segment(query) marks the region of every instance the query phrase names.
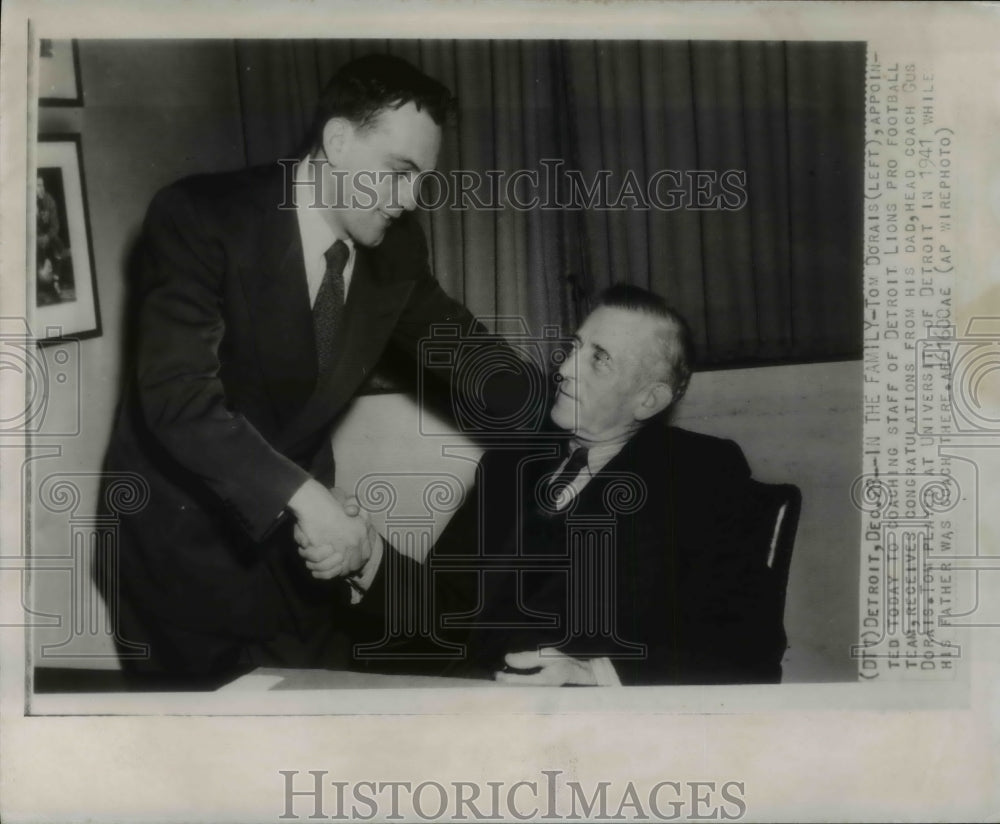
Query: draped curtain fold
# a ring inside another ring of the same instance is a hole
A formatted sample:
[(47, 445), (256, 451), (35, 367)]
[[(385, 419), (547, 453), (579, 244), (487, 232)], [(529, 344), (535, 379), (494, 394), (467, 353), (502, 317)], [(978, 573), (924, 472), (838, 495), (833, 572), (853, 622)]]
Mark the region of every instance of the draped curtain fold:
[[(586, 297), (615, 281), (627, 281), (661, 293), (691, 321), (701, 365), (719, 366), (861, 357), (861, 206), (865, 48), (863, 43), (664, 41), (514, 41), (339, 40), (333, 41), (237, 41), (236, 48), (248, 163), (263, 163), (294, 155), (309, 124), (318, 92), (337, 65), (376, 50), (404, 57), (449, 86), (459, 98), (459, 121), (445, 132), (439, 167), (452, 187), (449, 203), (422, 211), (434, 272), (446, 290), (479, 315), (521, 317), (534, 335), (547, 323), (572, 328), (586, 309)], [(690, 191), (694, 171), (720, 175), (731, 170), (745, 175), (746, 202), (738, 208), (664, 208), (648, 201), (650, 180), (660, 179), (661, 205), (676, 181)], [(588, 187), (604, 177), (612, 202), (581, 208), (517, 208), (510, 199), (562, 202), (572, 189), (571, 172)], [(457, 171), (479, 175), (474, 195), (491, 206), (491, 180), (500, 182), (503, 208), (475, 208), (474, 198), (455, 204)], [(503, 190), (517, 169), (538, 175)], [(546, 178), (559, 181), (555, 194), (545, 184)], [(562, 164), (556, 176), (546, 174), (556, 161)]]

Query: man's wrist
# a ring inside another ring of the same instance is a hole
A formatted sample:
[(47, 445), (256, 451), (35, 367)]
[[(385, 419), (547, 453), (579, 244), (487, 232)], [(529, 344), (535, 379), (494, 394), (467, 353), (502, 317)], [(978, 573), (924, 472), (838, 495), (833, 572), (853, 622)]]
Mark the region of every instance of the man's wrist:
[(368, 524), (368, 556), (361, 568), (350, 576), (348, 581), (352, 589), (351, 596), (351, 604), (357, 604), (369, 590), (377, 574), (382, 562), (384, 549), (381, 537), (371, 524)]
[(311, 502), (316, 500), (317, 493), (326, 494), (325, 489), (319, 482), (310, 477), (295, 491), (289, 499), (286, 505), (286, 509), (298, 518), (302, 516), (303, 511), (309, 508)]
[(363, 564), (356, 573), (356, 577), (371, 580), (377, 570), (382, 558), (383, 550), (381, 537), (374, 525), (368, 522), (366, 526), (366, 539), (362, 545)]

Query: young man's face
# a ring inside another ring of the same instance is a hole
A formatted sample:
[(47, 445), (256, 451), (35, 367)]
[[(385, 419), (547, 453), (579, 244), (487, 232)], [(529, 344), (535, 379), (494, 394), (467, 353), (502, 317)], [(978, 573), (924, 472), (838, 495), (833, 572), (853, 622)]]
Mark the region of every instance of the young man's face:
[(584, 442), (599, 443), (625, 439), (644, 419), (642, 406), (652, 384), (660, 382), (653, 369), (657, 356), (657, 327), (662, 321), (650, 315), (613, 307), (599, 307), (588, 316), (576, 334), (573, 351), (560, 368), (555, 400), (550, 416), (556, 425), (572, 432)]
[(414, 188), (418, 173), (435, 168), (441, 141), (441, 129), (426, 111), (418, 110), (412, 102), (398, 108), (383, 110), (368, 127), (360, 129), (341, 117), (331, 120), (325, 129), (323, 145), (329, 165), (324, 198), (329, 207), (325, 213), (334, 228), (363, 246), (374, 247), (381, 242), (392, 220), (415, 207), (417, 193)]

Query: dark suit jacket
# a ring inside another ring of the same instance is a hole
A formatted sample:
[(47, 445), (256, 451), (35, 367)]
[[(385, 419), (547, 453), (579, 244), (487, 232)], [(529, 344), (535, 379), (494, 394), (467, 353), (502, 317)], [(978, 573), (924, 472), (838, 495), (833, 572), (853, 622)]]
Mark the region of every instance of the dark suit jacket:
[(146, 217), (135, 281), (135, 347), (127, 387), (107, 453), (108, 471), (139, 473), (149, 486), (149, 503), (137, 513), (123, 516), (118, 543), (122, 590), (133, 602), (172, 625), (237, 638), (268, 638), (290, 610), (301, 627), (328, 618), (331, 608), (347, 596), (344, 582), (318, 583), (309, 577), (295, 551), (284, 508), (290, 496), (312, 475), (332, 485), (335, 468), (329, 437), (331, 428), (390, 341), (415, 356), (432, 323), (452, 322), (469, 331), (475, 322), (464, 307), (446, 295), (430, 274), (423, 232), (410, 214), (394, 223), (377, 249), (358, 248), (344, 319), (336, 333), (337, 363), (328, 374), (317, 375), (314, 333), (295, 209), (278, 209), (279, 203), (290, 203), (279, 166), (186, 179), (156, 194)]
[[(748, 494), (749, 468), (737, 444), (655, 423), (641, 430), (585, 488), (565, 512), (547, 513), (534, 503), (554, 465), (542, 447), (488, 451), (480, 464), (477, 485), (443, 533), (424, 566), (390, 550), (359, 611), (358, 632), (371, 646), (357, 650), (365, 665), (485, 676), (502, 667), (505, 653), (553, 645), (576, 657), (610, 656), (624, 684), (773, 682), (780, 680), (780, 662), (786, 645), (781, 614), (775, 614), (774, 581), (761, 553), (752, 499)], [(422, 618), (412, 610), (433, 614), (434, 640), (386, 630), (386, 614), (394, 627), (420, 627)], [(400, 591), (411, 614), (401, 621)]]

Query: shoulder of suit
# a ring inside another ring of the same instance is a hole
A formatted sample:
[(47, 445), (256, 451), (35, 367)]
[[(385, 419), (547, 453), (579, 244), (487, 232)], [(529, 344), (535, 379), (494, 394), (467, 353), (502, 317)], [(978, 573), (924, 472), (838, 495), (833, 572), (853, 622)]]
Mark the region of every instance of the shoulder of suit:
[(672, 425), (668, 425), (663, 428), (667, 438), (672, 443), (695, 449), (722, 449), (731, 448), (737, 446), (733, 440), (694, 431)]
[(294, 209), (287, 206), (283, 200), (282, 168), (275, 163), (273, 166), (257, 167), (227, 172), (193, 175), (179, 180), (158, 191), (150, 205), (150, 216), (159, 219), (169, 216), (188, 222), (194, 221), (203, 233), (230, 239), (238, 243), (253, 243), (262, 237), (262, 227), (274, 224), (275, 219), (289, 221), (294, 220)]
[(663, 438), (671, 460), (677, 463), (730, 473), (737, 473), (749, 476), (750, 470), (741, 447), (733, 440), (696, 432), (671, 425), (664, 427)]
[(274, 164), (229, 171), (191, 175), (173, 182), (159, 191), (158, 197), (174, 195), (187, 198), (209, 208), (214, 204), (242, 210), (251, 207), (265, 210), (278, 210), (288, 205), (284, 196), (284, 171), (280, 165)]

